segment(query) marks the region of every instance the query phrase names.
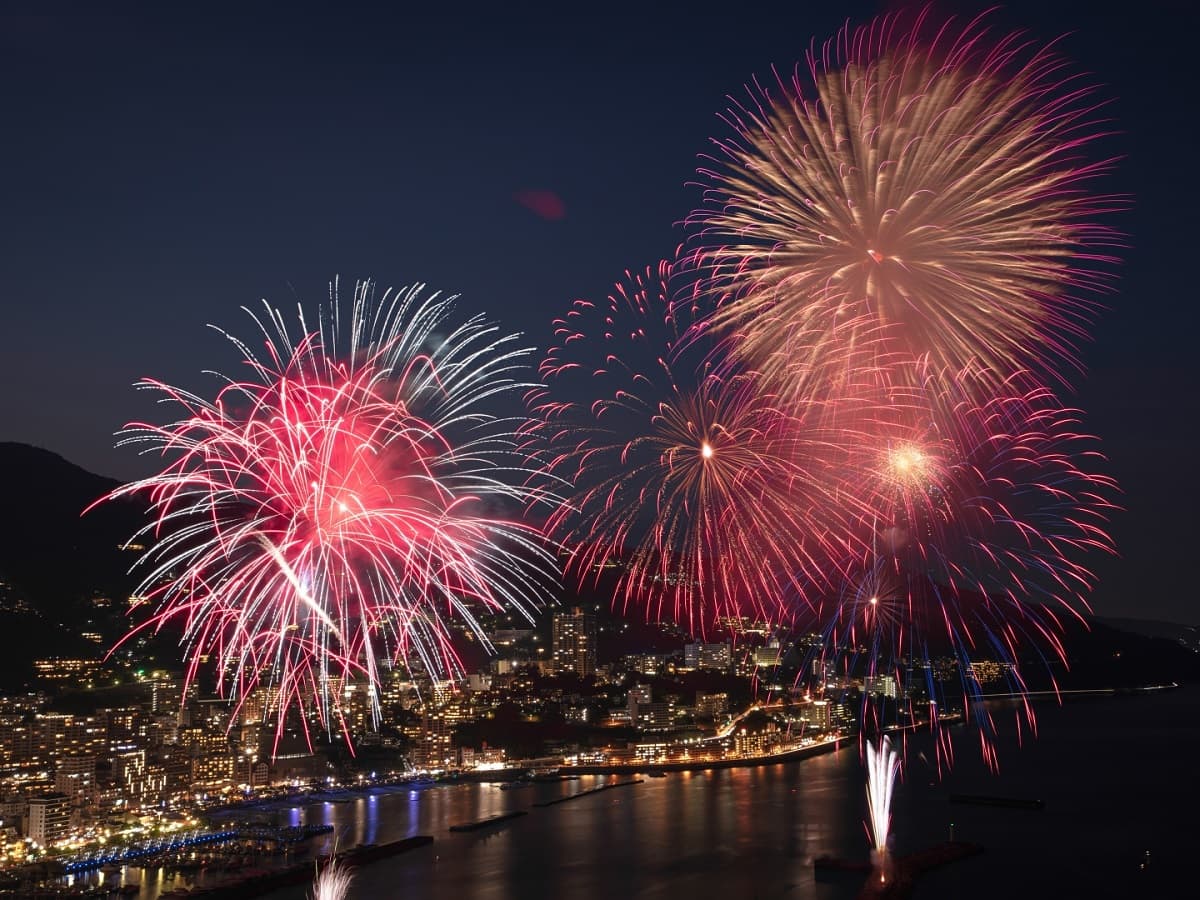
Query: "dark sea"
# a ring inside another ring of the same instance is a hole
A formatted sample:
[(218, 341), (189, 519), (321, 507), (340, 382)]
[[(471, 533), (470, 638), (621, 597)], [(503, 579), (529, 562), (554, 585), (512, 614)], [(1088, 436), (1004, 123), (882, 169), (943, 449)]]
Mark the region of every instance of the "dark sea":
[[(424, 833), (436, 837), (433, 845), (358, 869), (350, 898), (461, 900), (516, 898), (687, 900), (694, 898), (854, 898), (865, 876), (848, 872), (818, 882), (812, 860), (824, 854), (866, 861), (864, 777), (855, 742), (834, 753), (798, 762), (751, 768), (675, 774), (541, 809), (531, 803), (593, 787), (604, 779), (589, 778), (504, 791), (494, 785), (440, 786), (259, 813), (281, 823), (330, 822), (342, 847)], [(1200, 687), (1147, 695), (1039, 703), (1037, 736), (1016, 737), (1010, 709), (993, 708), (1007, 734), (999, 742), (999, 773), (991, 773), (981, 760), (975, 730), (957, 727), (955, 765), (938, 778), (928, 738), (908, 742), (905, 773), (893, 800), (894, 851), (900, 856), (948, 839), (952, 822), (955, 839), (981, 843), (986, 852), (925, 874), (913, 895), (917, 900), (1064, 897), (1072, 898), (1200, 896), (1192, 885), (1199, 848), (1200, 781), (1192, 757), (1200, 751)], [(979, 794), (1043, 800), (1043, 811), (951, 804), (951, 794)], [(530, 809), (529, 814), (487, 832), (449, 833), (450, 825), (514, 809)], [(143, 872), (143, 898), (174, 886)], [(268, 894), (272, 900), (301, 900), (310, 890), (304, 885)]]

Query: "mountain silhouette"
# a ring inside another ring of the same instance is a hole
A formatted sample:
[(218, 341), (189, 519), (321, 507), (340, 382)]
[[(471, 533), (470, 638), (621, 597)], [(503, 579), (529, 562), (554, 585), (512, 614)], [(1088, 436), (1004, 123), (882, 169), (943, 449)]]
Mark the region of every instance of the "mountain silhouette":
[[(83, 515), (84, 510), (121, 483), (88, 471), (47, 450), (21, 443), (0, 442), (0, 585), (0, 629), (20, 639), (9, 641), (0, 657), (0, 680), (9, 685), (27, 682), (33, 658), (102, 654), (125, 626), (124, 613), (136, 580), (128, 571), (137, 554), (120, 548), (144, 522), (144, 510), (135, 500), (104, 503)], [(102, 634), (102, 642), (86, 641), (79, 635), (86, 630)], [(108, 605), (94, 600), (107, 597)]]

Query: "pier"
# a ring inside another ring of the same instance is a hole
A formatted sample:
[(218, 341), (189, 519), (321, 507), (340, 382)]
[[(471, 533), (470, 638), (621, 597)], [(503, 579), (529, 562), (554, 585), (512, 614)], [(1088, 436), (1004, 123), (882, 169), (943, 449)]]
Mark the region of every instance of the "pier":
[(633, 780), (610, 783), (552, 800), (534, 803), (533, 806), (539, 808), (544, 808), (574, 800), (587, 796), (620, 787), (634, 785), (643, 783), (645, 779), (635, 779)]
[(526, 810), (517, 810), (506, 813), (490, 816), (480, 820), (450, 826), (449, 831), (454, 832), (469, 832), (491, 827), (528, 814)]

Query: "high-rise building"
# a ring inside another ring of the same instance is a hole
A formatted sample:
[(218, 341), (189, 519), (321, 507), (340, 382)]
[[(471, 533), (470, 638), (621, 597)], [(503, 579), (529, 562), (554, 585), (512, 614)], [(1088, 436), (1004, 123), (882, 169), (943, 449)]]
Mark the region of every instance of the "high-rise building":
[(51, 846), (66, 837), (69, 829), (70, 811), (70, 797), (59, 793), (51, 793), (30, 799), (27, 836), (41, 847)]
[(454, 758), (452, 743), (452, 733), (443, 711), (439, 709), (430, 709), (425, 712), (412, 752), (412, 763), (416, 768), (426, 770), (441, 769), (452, 763)]
[(94, 803), (96, 791), (96, 758), (92, 756), (67, 756), (57, 760), (55, 770), (55, 791), (67, 796), (76, 804)]
[(552, 653), (553, 665), (555, 673), (572, 672), (582, 677), (594, 676), (596, 668), (596, 621), (594, 616), (575, 608), (570, 613), (564, 612), (554, 614), (552, 622)]
[(147, 763), (146, 751), (138, 749), (117, 754), (112, 759), (113, 777), (129, 807), (135, 809), (147, 803), (154, 803), (165, 794), (167, 778), (164, 766)]

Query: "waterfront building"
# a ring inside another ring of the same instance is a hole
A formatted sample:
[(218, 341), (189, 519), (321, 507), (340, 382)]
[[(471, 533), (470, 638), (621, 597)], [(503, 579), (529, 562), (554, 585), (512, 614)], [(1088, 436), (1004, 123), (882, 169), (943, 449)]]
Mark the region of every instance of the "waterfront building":
[(412, 763), (415, 768), (423, 770), (441, 769), (456, 762), (452, 744), (452, 730), (442, 709), (430, 709), (425, 712), (412, 752)]
[(828, 731), (832, 725), (832, 704), (827, 700), (813, 700), (801, 713), (801, 717), (806, 723), (808, 728), (818, 733)]
[(1004, 681), (1009, 675), (1012, 669), (1011, 665), (988, 660), (978, 660), (970, 663), (970, 669), (971, 677), (981, 685), (988, 685)]
[(27, 836), (40, 847), (51, 847), (68, 835), (70, 823), (70, 798), (64, 794), (50, 793), (29, 799)]
[(734, 736), (734, 751), (737, 756), (744, 757), (759, 756), (774, 749), (779, 743), (779, 734), (777, 725), (773, 722), (767, 722), (764, 728), (757, 730), (750, 730), (745, 727), (738, 729)]
[(189, 760), (188, 785), (194, 790), (214, 789), (232, 783), (234, 772), (234, 757), (227, 738), (222, 732), (214, 732), (203, 726), (194, 726), (181, 730), (181, 745), (187, 749)]
[(350, 681), (345, 682), (339, 695), (333, 697), (335, 717), (341, 721), (350, 734), (361, 737), (371, 730), (375, 730), (376, 722), (376, 692), (370, 682), (365, 680), (360, 682)]
[(163, 766), (148, 764), (145, 750), (137, 749), (117, 754), (112, 760), (114, 781), (116, 782), (128, 808), (137, 809), (144, 805), (156, 802), (164, 796), (167, 782), (166, 771)]

